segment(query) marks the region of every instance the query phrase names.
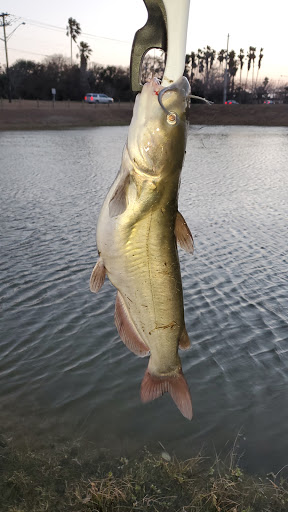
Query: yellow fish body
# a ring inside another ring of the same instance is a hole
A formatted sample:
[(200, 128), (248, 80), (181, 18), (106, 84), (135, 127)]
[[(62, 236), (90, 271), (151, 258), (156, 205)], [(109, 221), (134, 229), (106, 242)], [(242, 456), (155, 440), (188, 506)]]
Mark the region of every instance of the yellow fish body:
[(117, 290), (115, 321), (120, 337), (130, 350), (141, 357), (150, 354), (149, 363), (141, 387), (141, 399), (146, 402), (154, 399), (168, 391), (185, 418), (192, 419), (192, 407), (190, 393), (182, 371), (177, 347), (188, 348), (190, 344), (184, 321), (183, 294), (176, 240), (187, 252), (193, 252), (193, 239), (187, 224), (178, 210), (178, 193), (180, 177), (185, 152), (187, 132), (186, 111), (190, 88), (186, 78), (182, 77), (164, 90), (156, 79), (144, 85), (141, 93), (137, 96), (127, 142), (124, 148), (121, 168), (104, 202), (97, 225), (97, 244), (99, 259), (91, 275), (90, 284), (91, 291), (97, 292), (102, 286), (106, 274)]

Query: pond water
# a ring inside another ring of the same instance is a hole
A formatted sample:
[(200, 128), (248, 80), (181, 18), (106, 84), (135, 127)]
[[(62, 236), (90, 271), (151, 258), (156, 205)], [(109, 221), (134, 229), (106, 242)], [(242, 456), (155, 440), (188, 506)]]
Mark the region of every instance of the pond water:
[(288, 128), (206, 127), (195, 126), (190, 128), (179, 199), (180, 208), (194, 236), (195, 252), (193, 256), (179, 251), (184, 293), (186, 326), (192, 342), (191, 350), (181, 354), (184, 372), (191, 390), (194, 413), (192, 423), (183, 418), (168, 395), (146, 405), (140, 403), (139, 389), (148, 360), (139, 358), (130, 353), (119, 339), (114, 323), (115, 290), (107, 279), (98, 295), (89, 292), (89, 277), (96, 260), (96, 222), (101, 205), (119, 167), (128, 127), (115, 127), (62, 131), (30, 132), (5, 132), (0, 134), (1, 156), (1, 286), (0, 397), (1, 430), (13, 432), (14, 438), (29, 435), (35, 442), (58, 435), (90, 441), (96, 446), (129, 452), (161, 442), (169, 451), (188, 458), (205, 446), (211, 451), (219, 451), (241, 431), (240, 446), (243, 464), (251, 471), (277, 471), (288, 462), (288, 300), (287, 229), (288, 207)]

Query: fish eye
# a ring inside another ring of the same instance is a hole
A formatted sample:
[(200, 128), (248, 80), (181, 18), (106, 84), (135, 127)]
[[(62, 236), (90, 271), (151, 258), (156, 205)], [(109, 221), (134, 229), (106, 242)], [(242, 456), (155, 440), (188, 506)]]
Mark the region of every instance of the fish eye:
[(175, 125), (177, 122), (177, 116), (174, 112), (170, 112), (167, 116), (167, 123), (171, 125)]

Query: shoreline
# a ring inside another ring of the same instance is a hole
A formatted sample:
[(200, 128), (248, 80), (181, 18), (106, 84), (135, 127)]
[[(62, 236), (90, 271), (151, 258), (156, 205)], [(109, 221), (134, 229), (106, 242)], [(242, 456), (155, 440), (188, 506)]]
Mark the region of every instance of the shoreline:
[(226, 456), (221, 458), (217, 454), (212, 458), (199, 454), (187, 460), (179, 460), (171, 454), (159, 443), (163, 450), (153, 454), (145, 447), (136, 457), (114, 456), (107, 450), (96, 450), (91, 446), (88, 453), (83, 450), (79, 442), (69, 443), (51, 442), (37, 450), (27, 444), (21, 449), (14, 447), (12, 441), (0, 434), (0, 493), (1, 497), (0, 510), (15, 512), (50, 512), (115, 512), (130, 510), (162, 512), (182, 510), (201, 512), (245, 512), (286, 512), (288, 507), (288, 488), (287, 481), (281, 473), (262, 475), (249, 475), (239, 464), (241, 458), (237, 453), (237, 437)]
[[(0, 101), (0, 131), (21, 130), (59, 130), (77, 128), (83, 128), (103, 126), (128, 126), (131, 120), (134, 103), (117, 103), (105, 105), (91, 105), (78, 102), (47, 102), (35, 100), (14, 100), (10, 105), (6, 99)], [(222, 125), (229, 126), (235, 125), (250, 126), (288, 127), (288, 104), (266, 105), (219, 105), (191, 104), (189, 115), (189, 125), (213, 125), (218, 126)]]

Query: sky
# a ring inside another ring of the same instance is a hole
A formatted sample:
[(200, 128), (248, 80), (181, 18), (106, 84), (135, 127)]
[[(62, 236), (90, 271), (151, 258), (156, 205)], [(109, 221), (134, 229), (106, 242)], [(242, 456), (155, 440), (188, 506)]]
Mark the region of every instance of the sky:
[[(143, 0), (97, 0), (82, 2), (74, 0), (50, 0), (46, 2), (31, 0), (2, 0), (0, 12), (9, 13), (15, 16), (13, 24), (5, 29), (8, 36), (22, 21), (26, 24), (19, 26), (9, 39), (8, 44), (9, 66), (19, 59), (39, 61), (52, 54), (62, 54), (70, 58), (70, 43), (65, 30), (69, 16), (80, 22), (82, 33), (78, 41), (86, 41), (93, 51), (89, 61), (104, 65), (128, 66), (133, 38), (136, 31), (146, 23), (147, 13)], [(190, 6), (186, 52), (190, 53), (208, 45), (218, 51), (226, 47), (229, 32), (229, 49), (234, 49), (238, 55), (241, 47), (247, 54), (250, 45), (256, 47), (257, 58), (260, 48), (264, 48), (264, 55), (258, 79), (266, 77), (282, 82), (288, 82), (288, 54), (287, 50), (288, 38), (287, 20), (288, 16), (288, 0), (277, 0), (268, 7), (261, 0), (243, 0), (239, 2), (207, 0), (201, 4), (191, 1)], [(4, 43), (0, 39), (0, 66), (5, 67), (5, 58)], [(76, 63), (77, 46), (73, 43), (73, 56)], [(0, 37), (3, 38), (3, 28), (0, 27)]]

